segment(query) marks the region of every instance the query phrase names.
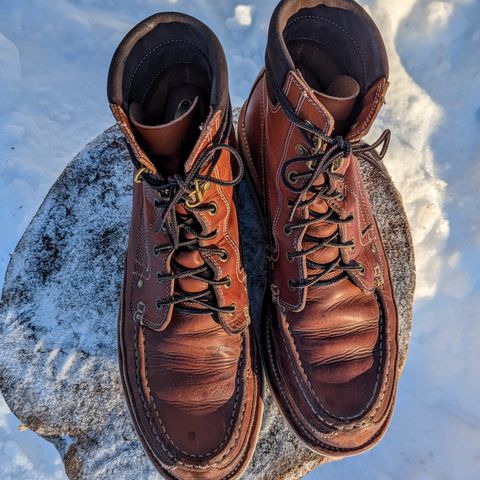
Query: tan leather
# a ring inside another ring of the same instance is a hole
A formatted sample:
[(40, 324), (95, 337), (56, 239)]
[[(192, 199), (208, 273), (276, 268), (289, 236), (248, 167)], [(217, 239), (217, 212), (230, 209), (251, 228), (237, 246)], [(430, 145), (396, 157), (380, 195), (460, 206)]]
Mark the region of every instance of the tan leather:
[[(195, 131), (195, 125), (193, 125), (193, 119), (198, 103), (198, 98), (197, 96), (188, 110), (181, 116), (167, 123), (158, 125), (147, 125), (143, 117), (143, 111), (138, 103), (134, 103), (130, 105), (129, 117), (137, 133), (147, 145), (149, 150), (153, 155), (170, 157), (171, 156), (177, 156), (181, 148), (184, 137), (192, 131)], [(198, 132), (195, 132), (195, 136), (198, 136)]]
[[(297, 194), (286, 188), (281, 173), (286, 162), (309, 148), (301, 131), (285, 114), (281, 104), (272, 101), (265, 70), (261, 71), (240, 114), (238, 130), (241, 149), (262, 206), (269, 234), (270, 254), (269, 258), (271, 291), (265, 301), (265, 323), (264, 348), (266, 369), (277, 400), (286, 418), (296, 433), (312, 449), (328, 456), (344, 456), (358, 453), (372, 447), (383, 435), (391, 418), (397, 382), (397, 315), (388, 266), (381, 238), (359, 167), (359, 160), (353, 153), (315, 181), (315, 185), (320, 186), (327, 182), (331, 190), (340, 192), (344, 198), (318, 199), (308, 207), (295, 210), (294, 223), (312, 219), (310, 211), (324, 213), (331, 208), (343, 220), (353, 214), (353, 222), (337, 225), (326, 221), (292, 231), (284, 230), (290, 222), (291, 203), (296, 200)], [(308, 84), (298, 70), (290, 69), (280, 87), (299, 118), (308, 121), (327, 135), (332, 135), (339, 114), (328, 101)], [(388, 83), (386, 78), (380, 78), (362, 93), (355, 92), (357, 118), (353, 120), (347, 138), (358, 140), (368, 131), (380, 108)], [(323, 264), (332, 262), (340, 256), (343, 264), (359, 263), (365, 270), (348, 270), (340, 277), (335, 270), (324, 277), (322, 286), (300, 289), (292, 288), (290, 281), (305, 278), (319, 272), (307, 266), (307, 260)], [(328, 246), (306, 256), (289, 259), (288, 253), (313, 246), (304, 237), (326, 238), (338, 231), (341, 242), (355, 242), (351, 248)], [(292, 15), (303, 7), (313, 7), (327, 2), (330, 7), (339, 1), (314, 2), (282, 1), (275, 15)], [(289, 19), (283, 17), (277, 23), (285, 26)], [(306, 192), (304, 200), (313, 198)]]
[(360, 87), (357, 81), (348, 75), (339, 75), (329, 85), (325, 92), (314, 90), (315, 95), (320, 101), (326, 110), (330, 113), (334, 120), (335, 126), (335, 132), (343, 134), (349, 117), (354, 109), (355, 104), (360, 92)]
[[(158, 205), (159, 193), (145, 178), (136, 176), (133, 186), (133, 206), (118, 331), (121, 373), (127, 400), (138, 435), (151, 460), (165, 477), (183, 480), (213, 480), (238, 478), (246, 468), (254, 452), (262, 417), (262, 374), (250, 319), (246, 277), (241, 258), (241, 246), (233, 187), (210, 183), (198, 207), (215, 205), (215, 209), (188, 211), (183, 202), (175, 207), (178, 220), (192, 214), (205, 235), (212, 234), (212, 238), (199, 240), (203, 251), (171, 248), (159, 251), (156, 247), (172, 244), (168, 232), (159, 228), (159, 220), (163, 210)], [(157, 169), (141, 145), (160, 153), (165, 134), (174, 142), (182, 141), (176, 136), (183, 127), (183, 135), (189, 134), (181, 123), (186, 117), (180, 117), (172, 130), (169, 125), (145, 129), (137, 120), (135, 133), (122, 105), (112, 103), (111, 108), (130, 145), (135, 159), (160, 181), (168, 181), (156, 173)], [(175, 263), (191, 269), (207, 265), (212, 279), (229, 279), (229, 283), (212, 286), (208, 301), (220, 307), (237, 306), (233, 313), (213, 312), (205, 314), (187, 312), (180, 308), (183, 304), (157, 305), (158, 301), (183, 292), (199, 292), (209, 287), (202, 279), (189, 277), (159, 279), (158, 275), (173, 275)], [(180, 175), (184, 178), (196, 167), (206, 149), (215, 144), (217, 135), (231, 119), (227, 102), (213, 105), (200, 130), (196, 128), (196, 143), (187, 158), (183, 158)], [(199, 173), (225, 181), (232, 180), (234, 165), (230, 151), (222, 149), (212, 173), (207, 162)], [(185, 15), (176, 14), (176, 22), (187, 22), (201, 32), (208, 28)], [(161, 13), (145, 22), (148, 28), (163, 28)], [(228, 255), (223, 260), (207, 247), (222, 249)], [(231, 135), (225, 141), (236, 147)], [(138, 119), (139, 112), (133, 108), (133, 118)], [(215, 72), (219, 76), (225, 76), (227, 72)], [(213, 63), (212, 69), (221, 68)]]

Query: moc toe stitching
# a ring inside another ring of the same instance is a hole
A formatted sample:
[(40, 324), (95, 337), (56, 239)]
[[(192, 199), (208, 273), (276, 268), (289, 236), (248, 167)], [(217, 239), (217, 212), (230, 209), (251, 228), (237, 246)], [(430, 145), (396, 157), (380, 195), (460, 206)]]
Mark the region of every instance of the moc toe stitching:
[[(387, 355), (388, 359), (386, 367), (383, 360), (384, 334), (384, 322), (383, 309), (377, 298), (380, 313), (379, 324), (379, 364), (377, 368), (376, 381), (370, 398), (361, 411), (351, 416), (341, 416), (333, 413), (321, 402), (304, 369), (302, 359), (294, 339), (293, 343), (298, 361), (298, 366), (306, 380), (303, 382), (298, 378), (290, 350), (283, 335), (282, 339), (292, 370), (297, 385), (302, 393), (310, 408), (310, 413), (322, 422), (338, 430), (353, 430), (361, 428), (370, 423), (382, 405), (385, 392), (388, 382), (388, 377), (390, 368), (390, 355), (388, 350)], [(339, 422), (332, 422), (318, 413), (318, 410), (311, 403), (307, 393), (304, 389), (303, 384), (305, 383), (308, 385), (309, 390), (322, 410), (330, 417), (339, 420)], [(375, 409), (369, 413), (367, 418), (359, 422), (348, 423), (350, 425), (342, 425), (342, 423), (349, 422), (365, 415), (371, 408), (375, 401), (379, 402)], [(379, 385), (382, 380), (383, 386), (382, 391), (378, 393)], [(290, 326), (287, 321), (289, 332), (293, 339), (295, 338), (290, 329)], [(381, 373), (386, 370), (385, 378), (381, 379)]]
[[(185, 451), (178, 447), (168, 433), (160, 417), (158, 406), (155, 396), (151, 392), (148, 380), (148, 369), (146, 360), (145, 367), (145, 376), (147, 388), (154, 407), (155, 417), (159, 424), (169, 444), (175, 449), (176, 453), (173, 454), (167, 449), (164, 448), (164, 443), (161, 438), (156, 429), (152, 418), (151, 411), (146, 404), (146, 400), (144, 396), (143, 389), (139, 388), (144, 410), (149, 420), (152, 432), (164, 451), (174, 460), (177, 465), (181, 465), (185, 467), (202, 470), (214, 466), (220, 465), (230, 452), (237, 445), (246, 405), (246, 395), (243, 395), (241, 414), (236, 423), (235, 429), (236, 433), (233, 439), (231, 435), (238, 409), (239, 397), (241, 393), (241, 376), (242, 372), (241, 368), (237, 368), (237, 374), (235, 399), (229, 426), (227, 432), (223, 441), (213, 450), (204, 454), (193, 454)], [(213, 463), (208, 463), (208, 465), (200, 465), (190, 464), (177, 459), (176, 452), (181, 454), (189, 458), (196, 459), (200, 458), (213, 457), (223, 448), (231, 437), (232, 442), (228, 449)], [(242, 335), (242, 344), (239, 364), (244, 363), (244, 339)], [(137, 385), (141, 385), (138, 367), (136, 370), (137, 381)], [(146, 349), (144, 343), (142, 348)]]

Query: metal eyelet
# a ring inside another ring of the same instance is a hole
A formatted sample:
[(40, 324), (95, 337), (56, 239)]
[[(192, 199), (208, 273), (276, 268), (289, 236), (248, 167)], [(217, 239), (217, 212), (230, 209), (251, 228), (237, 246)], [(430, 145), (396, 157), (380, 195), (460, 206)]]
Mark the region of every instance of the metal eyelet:
[(286, 251), (285, 254), (286, 257), (289, 262), (292, 263), (294, 262), (295, 258), (291, 257), (290, 256), (288, 251)]
[(216, 203), (215, 202), (211, 202), (209, 205), (209, 210), (208, 212), (210, 216), (214, 216), (217, 212), (218, 211), (218, 207)]
[(353, 239), (351, 240), (352, 244), (350, 247), (351, 250), (354, 250), (356, 245), (355, 242), (355, 240)]
[(236, 313), (237, 309), (237, 306), (234, 302), (231, 306), (232, 310), (233, 311), (229, 312), (229, 314), (233, 314)]
[(228, 276), (226, 277), (227, 283), (224, 284), (224, 286), (227, 290), (228, 289), (231, 287), (232, 283), (232, 281), (231, 276)]
[[(313, 135), (312, 134), (312, 139), (314, 143), (314, 147), (312, 150), (311, 154), (314, 155), (318, 154), (322, 149), (322, 141), (320, 137)], [(311, 127), (315, 127), (314, 126), (311, 121), (306, 120), (306, 123), (310, 125)]]
[(294, 291), (294, 287), (293, 282), (292, 280), (288, 280), (288, 289), (292, 291)]
[(330, 169), (331, 173), (335, 173), (342, 168), (344, 161), (344, 157), (342, 157), (338, 159), (331, 165)]
[(360, 264), (359, 264), (361, 268), (358, 270), (360, 275), (363, 276), (364, 276), (366, 272), (365, 269), (364, 265)]
[(219, 260), (223, 262), (227, 262), (229, 258), (229, 255), (227, 251), (223, 249), (222, 248), (222, 252), (219, 255)]
[(308, 155), (308, 151), (307, 148), (300, 144), (295, 145), (295, 147), (296, 152), (300, 155), (303, 156), (304, 156)]
[(134, 178), (134, 182), (138, 184), (142, 183), (142, 174), (148, 171), (148, 169), (144, 167), (140, 167), (136, 172)]
[(308, 168), (310, 171), (314, 171), (315, 170), (316, 162), (314, 160), (310, 160), (306, 162), (306, 164)]
[(298, 182), (298, 178), (293, 178), (293, 175), (297, 175), (299, 173), (294, 170), (291, 170), (287, 175), (288, 180), (293, 184), (297, 183)]
[(160, 250), (156, 248), (158, 247), (156, 246), (154, 246), (153, 249), (153, 254), (156, 258), (157, 257), (160, 255)]
[(185, 203), (187, 207), (192, 208), (197, 207), (203, 200), (205, 192), (211, 188), (211, 182), (200, 182), (199, 180), (195, 180), (194, 189), (190, 192), (188, 197)]
[(293, 231), (290, 225), (289, 224), (285, 224), (283, 228), (284, 234), (287, 236), (289, 236), (292, 232)]

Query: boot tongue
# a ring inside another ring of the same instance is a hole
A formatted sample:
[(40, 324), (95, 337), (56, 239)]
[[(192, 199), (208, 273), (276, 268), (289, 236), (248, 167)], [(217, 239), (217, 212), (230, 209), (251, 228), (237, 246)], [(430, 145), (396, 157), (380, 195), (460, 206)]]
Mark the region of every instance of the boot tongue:
[(335, 134), (344, 135), (348, 129), (349, 118), (355, 105), (360, 92), (360, 87), (357, 81), (348, 75), (339, 75), (329, 84), (325, 92), (314, 90), (315, 95), (332, 116), (335, 121)]
[(200, 116), (199, 111), (199, 96), (192, 101), (183, 99), (167, 104), (164, 117), (172, 120), (161, 124), (153, 124), (148, 121), (144, 112), (138, 103), (131, 103), (129, 110), (129, 118), (134, 127), (136, 132), (159, 171), (166, 176), (183, 172), (184, 163), (195, 143), (199, 135)]

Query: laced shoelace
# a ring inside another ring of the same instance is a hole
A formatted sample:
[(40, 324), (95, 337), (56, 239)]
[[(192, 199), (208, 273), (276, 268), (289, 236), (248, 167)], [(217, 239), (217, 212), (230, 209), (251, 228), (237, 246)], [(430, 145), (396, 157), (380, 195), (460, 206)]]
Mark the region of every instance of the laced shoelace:
[[(287, 118), (299, 128), (311, 149), (309, 153), (291, 159), (285, 162), (282, 168), (282, 181), (288, 189), (296, 194), (296, 200), (288, 202), (291, 208), (288, 220), (283, 229), (287, 235), (296, 230), (322, 223), (326, 223), (338, 225), (352, 223), (355, 219), (353, 214), (343, 218), (332, 207), (330, 201), (335, 200), (341, 203), (344, 199), (343, 194), (335, 189), (330, 182), (331, 178), (343, 179), (344, 175), (336, 171), (341, 164), (342, 159), (354, 155), (360, 160), (366, 161), (379, 170), (382, 176), (389, 177), (382, 161), (387, 151), (390, 139), (390, 130), (386, 129), (372, 145), (362, 142), (351, 143), (341, 136), (330, 136), (325, 134), (311, 123), (299, 118), (273, 77), (268, 76), (268, 80), (274, 94)], [(303, 238), (304, 242), (314, 246), (287, 252), (287, 258), (291, 261), (305, 256), (307, 268), (318, 272), (296, 280), (289, 280), (289, 285), (293, 290), (332, 284), (340, 279), (349, 271), (358, 271), (363, 273), (365, 267), (357, 261), (352, 261), (347, 264), (343, 262), (340, 252), (335, 260), (329, 263), (319, 263), (307, 258), (325, 247), (334, 247), (340, 250), (354, 247), (354, 241), (341, 241), (338, 227), (333, 234), (327, 237), (315, 237), (306, 232)], [(318, 199), (323, 199), (327, 202), (328, 210), (323, 214), (309, 208), (309, 217), (303, 221), (294, 221), (296, 210), (310, 207)], [(305, 171), (297, 172), (291, 168), (294, 165), (306, 167)], [(314, 185), (324, 175), (324, 183), (320, 186)], [(333, 278), (328, 277), (331, 273), (335, 273)], [(307, 194), (311, 194), (310, 198), (306, 199)], [(379, 145), (381, 150), (377, 152)]]
[[(158, 192), (159, 198), (155, 200), (155, 206), (161, 210), (158, 231), (164, 231), (168, 234), (169, 244), (154, 246), (154, 254), (158, 255), (162, 252), (188, 251), (218, 256), (219, 260), (223, 262), (229, 261), (227, 251), (214, 247), (207, 247), (200, 245), (201, 241), (216, 238), (217, 230), (202, 234), (201, 227), (195, 217), (195, 212), (208, 211), (213, 215), (217, 209), (216, 204), (212, 202), (207, 204), (192, 204), (191, 197), (203, 185), (213, 184), (225, 187), (233, 187), (241, 181), (244, 171), (242, 159), (239, 153), (224, 141), (229, 137), (231, 126), (228, 119), (228, 124), (223, 133), (201, 152), (191, 170), (185, 175), (178, 174), (162, 179), (149, 173), (138, 162), (132, 155), (133, 164), (137, 166), (140, 178)], [(192, 314), (207, 315), (215, 313), (235, 313), (236, 305), (216, 306), (211, 286), (231, 285), (231, 278), (213, 279), (211, 270), (207, 264), (194, 268), (185, 267), (175, 260), (172, 254), (171, 267), (172, 273), (157, 273), (158, 282), (172, 279), (175, 283), (174, 294), (164, 299), (157, 299), (157, 308), (174, 304), (179, 311)], [(212, 174), (222, 151), (228, 151), (235, 163), (237, 171), (231, 181), (215, 178)], [(176, 280), (188, 278), (205, 282), (206, 288), (198, 292), (188, 292), (180, 288)], [(199, 173), (209, 166), (205, 174)], [(180, 205), (182, 210), (187, 213), (178, 212)], [(230, 112), (225, 115), (230, 119)]]

